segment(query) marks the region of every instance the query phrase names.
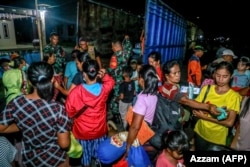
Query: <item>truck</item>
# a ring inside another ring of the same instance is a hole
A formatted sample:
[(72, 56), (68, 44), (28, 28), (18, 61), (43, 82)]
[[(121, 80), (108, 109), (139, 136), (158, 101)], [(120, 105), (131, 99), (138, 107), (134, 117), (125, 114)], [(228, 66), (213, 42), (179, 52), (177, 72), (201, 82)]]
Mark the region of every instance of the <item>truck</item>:
[(79, 11), (79, 29), (78, 36), (84, 35), (95, 39), (94, 42), (100, 52), (108, 55), (112, 54), (111, 45), (111, 40), (114, 38), (118, 38), (123, 39), (125, 33), (130, 34), (131, 40), (134, 44), (140, 41), (140, 36), (143, 29), (145, 41), (144, 44), (144, 51), (142, 57), (143, 63), (147, 63), (147, 55), (152, 51), (157, 51), (161, 53), (162, 57), (161, 63), (173, 59), (184, 59), (187, 43), (188, 28), (187, 20), (180, 14), (170, 7), (164, 2), (161, 0), (146, 0), (145, 5), (145, 11), (144, 16), (132, 14), (118, 8), (112, 7), (102, 2), (86, 0), (80, 0)]

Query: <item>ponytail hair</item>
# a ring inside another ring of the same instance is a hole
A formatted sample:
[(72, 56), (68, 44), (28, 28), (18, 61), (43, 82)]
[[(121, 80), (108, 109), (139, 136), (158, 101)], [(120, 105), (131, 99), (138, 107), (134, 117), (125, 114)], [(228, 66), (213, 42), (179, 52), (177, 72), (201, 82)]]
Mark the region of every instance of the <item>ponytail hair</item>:
[(31, 83), (37, 90), (38, 96), (43, 99), (47, 101), (49, 101), (52, 99), (53, 95), (53, 85), (51, 81), (53, 77), (54, 73), (53, 68), (52, 66), (45, 62), (36, 62), (32, 63), (28, 69), (27, 75), (28, 73), (28, 78)]
[(95, 60), (89, 59), (91, 60), (86, 60), (88, 61), (84, 62), (83, 67), (83, 72), (85, 72), (89, 79), (90, 80), (92, 81), (97, 78), (95, 77), (97, 76), (100, 69), (98, 64)]

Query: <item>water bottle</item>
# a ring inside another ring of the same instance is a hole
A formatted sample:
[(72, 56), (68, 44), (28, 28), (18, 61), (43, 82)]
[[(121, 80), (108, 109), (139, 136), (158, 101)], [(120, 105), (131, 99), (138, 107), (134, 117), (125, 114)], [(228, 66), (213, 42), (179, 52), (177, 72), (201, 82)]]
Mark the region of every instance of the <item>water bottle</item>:
[(189, 99), (193, 99), (194, 95), (194, 84), (190, 82), (189, 81), (188, 93), (188, 97)]

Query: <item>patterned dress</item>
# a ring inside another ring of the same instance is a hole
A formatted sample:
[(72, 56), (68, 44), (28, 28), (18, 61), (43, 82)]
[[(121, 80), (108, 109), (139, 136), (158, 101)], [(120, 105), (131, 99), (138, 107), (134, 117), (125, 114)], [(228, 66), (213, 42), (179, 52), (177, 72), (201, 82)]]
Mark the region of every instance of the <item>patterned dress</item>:
[(27, 166), (45, 167), (53, 166), (57, 166), (64, 162), (67, 156), (65, 151), (61, 149), (58, 144), (57, 137), (57, 133), (63, 133), (71, 129), (69, 120), (66, 112), (64, 106), (56, 102), (48, 102), (42, 99), (27, 99), (23, 94), (10, 102), (0, 115), (0, 124), (7, 125), (11, 125), (14, 121), (22, 132), (23, 136), (22, 141), (22, 152), (23, 164)]

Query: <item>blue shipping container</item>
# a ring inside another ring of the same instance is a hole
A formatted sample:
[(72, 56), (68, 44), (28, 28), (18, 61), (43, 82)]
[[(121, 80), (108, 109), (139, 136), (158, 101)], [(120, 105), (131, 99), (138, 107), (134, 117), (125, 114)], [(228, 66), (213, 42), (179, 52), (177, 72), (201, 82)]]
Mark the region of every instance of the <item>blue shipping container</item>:
[(182, 60), (185, 54), (186, 42), (187, 24), (185, 18), (171, 8), (161, 0), (147, 0), (146, 6), (145, 19), (145, 48), (143, 58), (143, 63), (148, 63), (147, 57), (152, 51), (156, 51), (160, 52), (162, 56), (161, 63), (174, 59), (178, 59)]

